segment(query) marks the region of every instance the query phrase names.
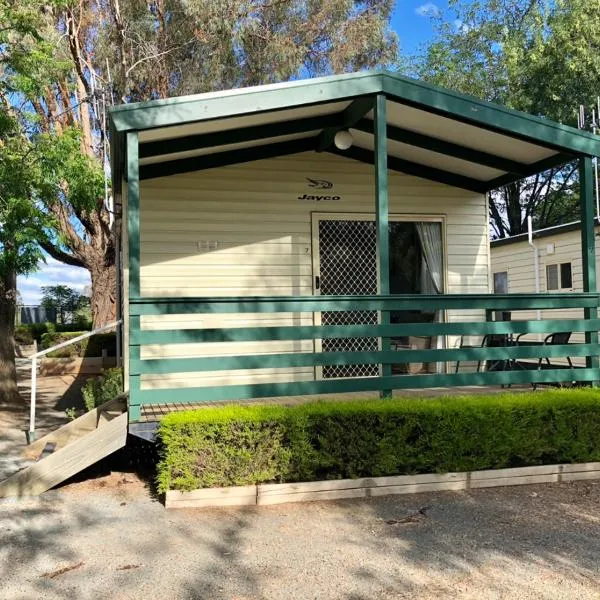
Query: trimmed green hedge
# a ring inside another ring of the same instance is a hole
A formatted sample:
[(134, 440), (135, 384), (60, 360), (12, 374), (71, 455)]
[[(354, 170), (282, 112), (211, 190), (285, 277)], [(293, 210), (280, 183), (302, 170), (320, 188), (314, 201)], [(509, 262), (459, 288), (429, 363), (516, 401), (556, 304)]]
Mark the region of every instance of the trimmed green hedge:
[[(98, 333), (93, 336), (52, 352), (47, 355), (50, 358), (101, 357), (103, 348), (107, 350), (107, 355), (111, 357), (116, 356), (116, 333)], [(41, 342), (42, 350), (87, 333), (85, 331), (74, 331), (72, 332), (62, 332), (44, 333), (41, 337)]]
[[(21, 332), (27, 331), (40, 345), (42, 340), (42, 335), (46, 333), (81, 332), (91, 330), (91, 322), (85, 323), (57, 324), (46, 322), (45, 323), (25, 324), (20, 325), (16, 328)], [(24, 332), (23, 335), (27, 335)]]
[(216, 407), (170, 414), (161, 421), (158, 434), (161, 446), (157, 477), (159, 491), (242, 485), (269, 482), (290, 482), (437, 472), (465, 471), (561, 463), (600, 461), (600, 392), (589, 389), (511, 393), (483, 396), (312, 403), (290, 407), (266, 405)]

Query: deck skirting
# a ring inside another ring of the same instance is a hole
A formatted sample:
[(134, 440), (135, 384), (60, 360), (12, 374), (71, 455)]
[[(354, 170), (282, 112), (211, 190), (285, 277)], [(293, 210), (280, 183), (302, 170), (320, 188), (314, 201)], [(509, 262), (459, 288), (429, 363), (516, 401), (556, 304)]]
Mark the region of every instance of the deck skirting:
[(436, 491), (462, 491), (480, 488), (600, 479), (600, 462), (588, 463), (551, 465), (441, 474), (427, 474), (293, 483), (265, 484), (219, 488), (207, 488), (184, 492), (176, 490), (168, 490), (165, 497), (165, 508), (189, 508), (283, 504), (284, 503), (373, 497), (400, 494), (409, 494)]

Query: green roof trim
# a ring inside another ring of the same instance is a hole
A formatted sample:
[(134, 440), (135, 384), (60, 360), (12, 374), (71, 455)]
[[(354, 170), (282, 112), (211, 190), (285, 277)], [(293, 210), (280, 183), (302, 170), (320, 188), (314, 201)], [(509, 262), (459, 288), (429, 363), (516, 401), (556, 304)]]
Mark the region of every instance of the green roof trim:
[(488, 129), (561, 150), (593, 156), (600, 156), (600, 137), (546, 119), (510, 109), (389, 72), (375, 71), (311, 79), (154, 101), (116, 106), (110, 110), (110, 117), (117, 131), (141, 130), (206, 120), (265, 112), (350, 99), (382, 92), (390, 99)]
[[(493, 155), (464, 147), (456, 158), (472, 158), (474, 163), (489, 166), (495, 165), (507, 173), (488, 183), (487, 190), (544, 170), (547, 165), (563, 164), (580, 156), (600, 156), (600, 136), (451, 91), (390, 72), (375, 71), (339, 75), (153, 101), (115, 106), (110, 111), (111, 144), (113, 169), (113, 189), (118, 193), (126, 159), (125, 134), (130, 131), (141, 131), (172, 126), (283, 111), (338, 102), (350, 102), (349, 109), (336, 112), (336, 117), (351, 126), (365, 115), (364, 110), (376, 95), (383, 94), (388, 100), (529, 143), (552, 150), (556, 155), (529, 165), (523, 165), (498, 157), (495, 163)], [(179, 148), (191, 149), (195, 141), (205, 145), (213, 136), (213, 142), (227, 140), (227, 130), (210, 134), (199, 133), (179, 140), (140, 143), (140, 156), (155, 156), (161, 145), (169, 152)], [(280, 136), (285, 127), (280, 123), (265, 123), (260, 126), (261, 137), (266, 137), (272, 130), (274, 138)], [(326, 149), (338, 126), (324, 127), (317, 148)], [(438, 140), (431, 146), (431, 151), (452, 154), (452, 144)], [(416, 133), (420, 140), (412, 145), (424, 147), (427, 136)], [(402, 138), (404, 132), (397, 127), (397, 137)], [(246, 128), (245, 133), (251, 134), (253, 128)], [(235, 128), (230, 134), (236, 138)]]

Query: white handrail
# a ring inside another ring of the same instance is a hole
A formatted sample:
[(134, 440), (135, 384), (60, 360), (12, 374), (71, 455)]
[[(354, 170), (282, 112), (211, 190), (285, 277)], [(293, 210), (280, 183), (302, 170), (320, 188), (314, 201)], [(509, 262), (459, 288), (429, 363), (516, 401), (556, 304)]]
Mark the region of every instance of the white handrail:
[(35, 438), (36, 397), (37, 377), (37, 359), (49, 353), (77, 342), (90, 337), (96, 334), (117, 327), (117, 336), (119, 332), (118, 328), (121, 324), (123, 320), (118, 320), (111, 323), (95, 329), (79, 336), (38, 352), (34, 354), (30, 357), (32, 361), (31, 378), (30, 421), (28, 435), (28, 441), (31, 443)]

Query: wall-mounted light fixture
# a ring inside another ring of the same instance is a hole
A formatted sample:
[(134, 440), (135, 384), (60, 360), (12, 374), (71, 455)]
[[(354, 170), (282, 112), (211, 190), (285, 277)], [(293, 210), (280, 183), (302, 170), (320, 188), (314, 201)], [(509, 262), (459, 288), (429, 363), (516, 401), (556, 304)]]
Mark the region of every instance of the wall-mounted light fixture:
[(347, 130), (339, 130), (335, 135), (334, 139), (334, 143), (337, 148), (341, 150), (347, 150), (352, 146), (353, 142), (353, 137), (351, 133)]

